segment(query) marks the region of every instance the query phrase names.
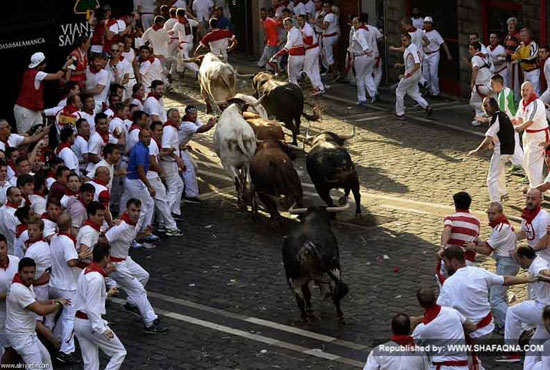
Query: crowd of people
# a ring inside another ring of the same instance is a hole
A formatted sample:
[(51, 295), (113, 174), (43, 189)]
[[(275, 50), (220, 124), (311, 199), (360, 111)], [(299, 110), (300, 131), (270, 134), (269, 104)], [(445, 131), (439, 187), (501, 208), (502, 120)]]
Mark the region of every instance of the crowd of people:
[[(184, 62), (192, 54), (207, 49), (223, 58), (237, 44), (223, 8), (208, 0), (196, 0), (191, 4), (178, 0), (171, 9), (163, 5), (157, 15), (151, 1), (137, 1), (135, 13), (113, 17), (110, 6), (106, 5), (96, 11), (92, 36), (80, 38), (61, 69), (54, 73), (46, 73), (46, 55), (39, 51), (31, 55), (14, 108), (15, 123), (0, 119), (0, 298), (0, 342), (3, 352), (1, 364), (52, 365), (52, 356), (59, 365), (83, 361), (85, 369), (99, 369), (99, 348), (109, 357), (108, 369), (119, 369), (127, 353), (123, 345), (104, 319), (106, 298), (124, 291), (128, 297), (123, 309), (141, 317), (145, 334), (164, 334), (169, 330), (159, 319), (148, 299), (145, 288), (150, 274), (129, 256), (130, 249), (157, 242), (161, 233), (166, 237), (183, 237), (177, 223), (183, 220), (181, 202), (200, 203), (194, 162), (189, 152), (189, 142), (194, 135), (212, 129), (216, 123), (214, 117), (204, 124), (198, 117), (196, 107), (188, 104), (182, 117), (178, 109), (164, 109), (163, 96), (174, 76), (187, 68), (196, 74), (198, 65)], [(58, 105), (45, 107), (44, 86), (47, 80), (57, 82), (62, 93)], [(81, 357), (76, 351), (75, 341), (79, 342)]]

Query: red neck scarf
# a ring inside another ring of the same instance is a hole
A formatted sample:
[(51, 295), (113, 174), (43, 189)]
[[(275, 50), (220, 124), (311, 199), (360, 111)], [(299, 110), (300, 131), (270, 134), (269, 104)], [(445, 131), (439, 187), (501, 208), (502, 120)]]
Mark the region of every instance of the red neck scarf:
[(68, 148), (70, 149), (71, 148), (71, 144), (67, 142), (64, 142), (57, 146), (56, 151), (55, 150), (56, 155), (60, 155), (59, 154), (63, 149)]
[(28, 226), (25, 224), (21, 224), (16, 227), (16, 238), (19, 238), (24, 231), (28, 230)]
[(365, 25), (363, 25), (358, 28), (360, 29), (365, 29), (363, 30), (368, 31), (368, 27)]
[(532, 210), (525, 208), (524, 209), (521, 216), (521, 218), (523, 218), (528, 224), (532, 223), (533, 219), (537, 216), (541, 209), (541, 207), (539, 206)]
[[(12, 160), (8, 160), (7, 163), (9, 168), (10, 167), (15, 174), (17, 172), (15, 164)], [(6, 143), (6, 149), (9, 148), (9, 144), (8, 146), (6, 142), (5, 145)]]
[(509, 224), (509, 222), (505, 215), (502, 215), (493, 221), (489, 222), (489, 224), (492, 228), (496, 227), (499, 223)]
[(75, 197), (79, 195), (79, 192), (74, 192), (67, 187), (65, 190), (65, 195), (70, 196), (75, 196)]
[(522, 100), (522, 106), (524, 111), (528, 108), (526, 107), (538, 98), (538, 97), (534, 91), (529, 97), (527, 100), (523, 99)]
[(120, 114), (116, 113), (115, 113), (114, 117), (118, 118), (123, 121), (127, 118), (122, 117)]
[(134, 222), (132, 222), (128, 214), (126, 212), (121, 215), (120, 219), (124, 221), (128, 224), (132, 226), (134, 226), (138, 223)]
[(91, 264), (87, 266), (84, 273), (87, 274), (87, 273), (96, 272), (100, 273), (104, 278), (108, 276), (107, 275), (101, 266), (99, 266), (96, 262), (92, 262)]
[(30, 207), (32, 204), (32, 203), (28, 197), (28, 195), (24, 194), (22, 194), (22, 196), (25, 201), (25, 205)]
[(87, 137), (83, 135), (79, 134), (76, 136), (79, 136), (83, 138), (84, 140), (88, 141), (89, 139), (89, 134)]
[(128, 132), (130, 133), (134, 130), (141, 130), (141, 127), (140, 126), (136, 124), (132, 124), (130, 127)]
[(50, 216), (47, 212), (46, 212), (41, 215), (41, 219), (51, 221), (51, 222), (55, 222)]
[(9, 256), (6, 256), (6, 263), (4, 264), (0, 264), (0, 268), (1, 268), (5, 270), (8, 268), (10, 260), (9, 261)]
[(109, 140), (109, 131), (103, 131), (105, 132), (96, 129), (96, 131), (101, 137), (104, 143), (107, 144)]
[(396, 343), (402, 346), (414, 346), (414, 338), (408, 335), (392, 335), (391, 340)]
[(437, 317), (441, 310), (441, 306), (440, 306), (436, 304), (436, 305), (433, 306), (425, 309), (422, 322), (426, 325), (432, 321)]
[(178, 17), (178, 22), (185, 25), (189, 23), (186, 17)]
[(95, 74), (99, 73), (102, 69), (103, 68), (96, 69), (94, 66), (90, 65), (89, 68), (90, 72), (94, 74)]
[(152, 97), (156, 99), (157, 100), (159, 100), (159, 96), (158, 98), (157, 95), (155, 93), (151, 92), (149, 93), (148, 93), (147, 97)]
[(176, 124), (174, 124), (169, 121), (168, 121), (162, 126), (164, 127), (171, 126), (175, 128), (177, 130), (178, 130), (178, 126), (177, 128)]
[(16, 209), (20, 208), (18, 207), (20, 206), (14, 203), (12, 203), (8, 201), (9, 202), (4, 203), (6, 204), (6, 206)]
[(59, 232), (58, 235), (62, 235), (67, 236), (76, 246), (76, 238), (74, 236), (67, 232)]
[(97, 183), (98, 184), (105, 186), (109, 185), (108, 184), (108, 183), (102, 181), (96, 178), (93, 181)]
[(156, 143), (160, 151), (161, 145), (161, 144), (157, 138), (153, 136), (152, 137), (152, 138)]
[(35, 190), (33, 194), (41, 197), (45, 198), (46, 194), (45, 195), (45, 190), (39, 191), (41, 190)]
[(483, 54), (484, 53), (479, 52), (475, 53), (475, 56), (477, 56), (481, 57), (484, 61), (485, 59), (485, 55)]
[(158, 31), (158, 30), (163, 28), (161, 25), (155, 24), (152, 26), (152, 28), (154, 31)]
[(40, 242), (44, 242), (46, 241), (42, 238), (39, 238), (39, 239), (32, 241), (30, 239), (24, 242), (25, 245), (27, 250), (28, 250), (28, 248), (36, 243)]
[(83, 226), (89, 226), (91, 227), (98, 232), (100, 232), (100, 225), (96, 224), (96, 223), (89, 219), (88, 219), (84, 222)]
[(413, 26), (409, 29), (409, 31), (407, 32), (412, 33), (413, 33), (417, 31), (417, 28)]
[(135, 95), (133, 95), (133, 98), (138, 100), (139, 101), (140, 101), (143, 105), (144, 101), (143, 97), (140, 98), (139, 96)]
[(16, 273), (13, 278), (12, 283), (19, 283), (27, 287), (31, 286), (26, 284), (21, 280), (19, 273)]

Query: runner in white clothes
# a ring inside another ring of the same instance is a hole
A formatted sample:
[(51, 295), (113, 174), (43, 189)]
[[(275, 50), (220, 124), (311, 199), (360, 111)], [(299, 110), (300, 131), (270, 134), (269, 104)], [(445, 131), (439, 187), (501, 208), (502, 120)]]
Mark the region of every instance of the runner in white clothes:
[(65, 167), (66, 167), (80, 175), (80, 163), (79, 159), (76, 154), (72, 149), (72, 145), (74, 145), (76, 139), (74, 131), (72, 127), (65, 127), (61, 132), (60, 139), (60, 143), (56, 149), (55, 152), (59, 158), (63, 160)]
[(168, 120), (165, 124), (163, 129), (160, 165), (165, 175), (166, 186), (172, 214), (177, 221), (180, 218), (181, 212), (180, 204), (184, 186), (183, 181), (179, 174), (179, 171), (185, 171), (185, 165), (182, 160), (180, 154), (178, 133), (181, 124), (179, 110), (172, 108), (167, 111)]
[[(115, 271), (111, 272), (109, 276), (127, 293), (128, 297), (127, 301), (124, 306), (126, 310), (132, 313), (141, 315), (145, 325), (144, 332), (152, 334), (161, 334), (165, 333), (169, 330), (161, 324), (148, 299), (145, 287), (149, 278), (149, 273), (146, 271), (128, 255), (132, 241), (138, 238), (138, 231), (142, 225), (139, 224), (141, 209), (141, 202), (137, 199), (131, 199), (127, 202), (125, 212), (121, 215), (119, 223), (111, 228), (104, 234), (111, 247), (111, 260), (116, 267)], [(151, 229), (150, 227), (145, 230), (144, 235), (150, 233)]]
[(80, 345), (85, 370), (98, 369), (100, 365), (98, 352), (100, 348), (110, 359), (105, 369), (118, 370), (121, 366), (127, 353), (122, 343), (110, 328), (101, 316), (106, 314), (105, 303), (106, 299), (117, 293), (117, 288), (113, 287), (107, 293), (105, 279), (114, 268), (110, 260), (110, 246), (106, 243), (99, 243), (94, 246), (93, 257), (93, 262), (80, 273), (77, 281), (75, 298), (73, 304), (76, 314), (74, 326), (74, 333)]
[(185, 62), (183, 61), (189, 58), (193, 48), (193, 28), (197, 28), (202, 29), (202, 27), (197, 20), (184, 9), (178, 9), (176, 13), (178, 21), (169, 32), (172, 37), (176, 36), (179, 40), (179, 51), (177, 57), (177, 72), (183, 72), (185, 67), (190, 70), (197, 76), (198, 75), (199, 67), (194, 63)]
[(98, 243), (101, 230), (100, 229), (105, 220), (105, 206), (96, 201), (91, 201), (89, 205), (87, 206), (88, 218), (81, 227), (77, 235), (76, 247), (79, 254), (87, 254), (88, 252), (93, 250), (94, 246)]
[(302, 34), (298, 28), (294, 26), (291, 18), (286, 18), (283, 22), (284, 27), (288, 32), (287, 37), (287, 41), (284, 47), (271, 58), (270, 62), (274, 63), (280, 57), (287, 54), (289, 55), (287, 64), (288, 74), (288, 81), (297, 85), (300, 78), (300, 74), (303, 68), (305, 51)]
[(497, 33), (491, 33), (489, 38), (490, 42), (489, 46), (487, 47), (489, 59), (491, 63), (491, 71), (493, 75), (498, 75), (502, 76), (503, 80), (503, 86), (507, 86), (508, 73), (506, 59), (506, 50), (502, 44), (501, 46), (499, 37)]
[(477, 126), (481, 125), (482, 115), (483, 117), (482, 103), (483, 99), (491, 94), (490, 83), (491, 74), (490, 67), (490, 63), (485, 54), (481, 52), (481, 44), (477, 42), (469, 45), (469, 52), (472, 57), (471, 59), (472, 71), (470, 86), (471, 87), (470, 106), (475, 111), (475, 117), (471, 123), (473, 126)]
[(95, 114), (102, 112), (104, 103), (106, 103), (110, 85), (109, 74), (104, 68), (107, 59), (101, 54), (94, 54), (90, 59), (90, 64), (86, 70), (86, 88), (85, 93), (93, 96), (95, 103)]
[(156, 0), (135, 0), (134, 3), (136, 8), (136, 12), (141, 15), (141, 21), (143, 29), (147, 29), (152, 26), (153, 21), (156, 10)]
[(143, 109), (146, 113), (150, 115), (151, 121), (159, 121), (165, 123), (168, 119), (166, 111), (164, 108), (164, 102), (162, 98), (164, 95), (164, 83), (159, 80), (154, 80), (151, 84), (151, 91), (145, 101)]
[(517, 234), (517, 241), (526, 239), (529, 246), (540, 256), (550, 261), (550, 250), (548, 247), (549, 236), (546, 230), (547, 227), (550, 223), (550, 216), (546, 210), (541, 209), (542, 199), (542, 194), (537, 188), (532, 188), (526, 193), (525, 204), (526, 206), (523, 210), (521, 217), (522, 218), (520, 230)]
[(71, 303), (65, 299), (41, 301), (36, 298), (33, 288), (36, 266), (35, 262), (30, 258), (24, 258), (19, 261), (18, 272), (14, 277), (6, 301), (6, 318), (5, 331), (10, 345), (22, 358), (25, 364), (37, 366), (46, 366), (53, 367), (50, 355), (48, 351), (38, 338), (36, 332), (36, 317), (45, 315), (54, 314), (63, 307)]
[[(72, 302), (74, 302), (76, 291), (77, 276), (74, 268), (79, 266), (80, 261), (91, 259), (92, 254), (91, 251), (78, 255), (76, 247), (76, 240), (72, 232), (72, 221), (70, 216), (66, 212), (60, 216), (58, 223), (59, 233), (51, 239), (51, 274), (49, 284), (49, 293), (51, 299), (58, 299), (62, 298)], [(54, 333), (60, 340), (61, 346), (56, 356), (56, 360), (62, 363), (76, 363), (74, 338), (73, 334), (76, 309), (73, 303), (63, 309), (55, 327)]]
[(517, 132), (526, 131), (523, 135), (524, 161), (524, 169), (529, 180), (529, 186), (533, 187), (538, 185), (543, 181), (544, 147), (550, 140), (548, 124), (546, 119), (544, 103), (535, 94), (533, 85), (529, 82), (524, 82), (521, 87), (521, 100), (515, 117), (512, 121)]
[(5, 364), (12, 363), (15, 359), (13, 349), (10, 349), (10, 344), (5, 332), (6, 310), (6, 300), (9, 290), (9, 289), (14, 277), (18, 270), (18, 264), (20, 259), (18, 257), (8, 254), (8, 247), (6, 239), (3, 235), (0, 234), (0, 345), (5, 351), (2, 357), (2, 363)]
[(547, 87), (544, 90), (541, 88), (542, 93), (540, 96), (540, 100), (546, 105), (550, 104), (550, 51), (547, 46), (539, 46), (539, 62), (541, 66), (541, 86)]
[(178, 132), (180, 152), (181, 158), (185, 166), (185, 170), (183, 172), (183, 177), (185, 188), (185, 202), (200, 202), (197, 197), (199, 194), (199, 189), (196, 177), (196, 171), (191, 157), (188, 151), (188, 144), (194, 135), (198, 133), (203, 133), (208, 131), (214, 127), (217, 121), (213, 118), (210, 118), (206, 125), (198, 118), (196, 107), (190, 105), (185, 108), (185, 114), (183, 118)]
[(168, 56), (167, 61), (168, 77), (170, 83), (177, 72), (177, 59), (179, 48), (179, 39), (178, 35), (170, 34), (174, 26), (178, 21), (176, 14), (178, 8), (173, 5), (169, 10), (169, 14), (170, 18), (166, 20), (163, 27), (169, 35), (170, 39), (168, 43)]
[(161, 16), (155, 16), (153, 25), (145, 31), (142, 37), (147, 43), (152, 47), (154, 56), (160, 59), (162, 63), (166, 70), (166, 61), (169, 56), (168, 49), (168, 44), (170, 41), (170, 36), (164, 27), (165, 19)]
[(8, 250), (10, 254), (14, 254), (14, 244), (16, 232), (16, 228), (19, 222), (15, 216), (16, 209), (21, 206), (22, 200), (22, 194), (19, 188), (13, 186), (8, 188), (6, 193), (7, 199), (6, 203), (0, 208), (0, 234), (6, 237), (8, 245)]
[(152, 55), (151, 50), (148, 46), (143, 45), (139, 48), (140, 54), (136, 61), (139, 67), (139, 76), (136, 77), (139, 83), (143, 84), (143, 85), (147, 94), (150, 90), (152, 82), (156, 80), (164, 80), (163, 72), (163, 68), (160, 60)]
[(368, 93), (372, 103), (376, 98), (377, 92), (373, 77), (374, 57), (374, 52), (368, 42), (368, 28), (365, 24), (366, 20), (364, 15), (360, 17), (355, 17), (352, 22), (354, 30), (348, 50), (353, 60), (356, 75), (357, 93), (357, 100), (356, 105), (366, 104), (367, 102), (366, 92), (368, 91)]
[(404, 66), (405, 68), (405, 73), (399, 77), (401, 78), (396, 90), (396, 118), (400, 120), (405, 120), (405, 110), (404, 99), (405, 95), (409, 95), (414, 100), (425, 110), (428, 116), (432, 114), (432, 109), (424, 98), (420, 94), (418, 85), (421, 75), (421, 69), (420, 71), (421, 62), (418, 50), (415, 45), (411, 43), (411, 35), (407, 33), (401, 35), (401, 39), (402, 47), (405, 48), (403, 56), (404, 64), (395, 63), (395, 67)]
[(183, 234), (178, 228), (175, 220), (171, 213), (171, 206), (167, 194), (166, 188), (161, 179), (166, 177), (160, 165), (160, 153), (162, 145), (163, 124), (157, 121), (151, 124), (152, 139), (149, 146), (150, 162), (150, 166), (146, 176), (149, 182), (155, 190), (154, 203), (155, 203), (156, 217), (159, 222), (159, 228), (156, 230), (164, 228), (167, 236), (182, 236)]
[[(413, 329), (412, 337), (418, 345), (429, 346), (435, 346), (439, 348), (445, 348), (444, 352), (429, 351), (427, 354), (429, 356), (431, 364), (437, 369), (456, 370), (464, 370), (468, 369), (468, 354), (464, 348), (452, 349), (446, 344), (455, 345), (460, 345), (465, 343), (465, 332), (470, 333), (476, 329), (474, 324), (468, 320), (460, 312), (453, 308), (449, 307), (443, 307), (437, 304), (437, 297), (432, 288), (420, 288), (417, 292), (417, 298), (421, 307), (424, 309), (423, 317), (411, 318), (411, 322)], [(445, 343), (441, 342), (445, 339)]]
[[(545, 340), (550, 338), (550, 333), (546, 330), (542, 318), (542, 314), (544, 307), (550, 304), (550, 284), (546, 281), (538, 281), (539, 275), (550, 279), (550, 262), (539, 255), (538, 257), (532, 247), (526, 246), (520, 246), (516, 252), (516, 258), (521, 267), (527, 270), (532, 280), (528, 287), (528, 298), (529, 299), (508, 308), (505, 325), (504, 338), (506, 344), (516, 345), (522, 332), (522, 324), (526, 324), (529, 326), (536, 326), (536, 330), (531, 339), (535, 343), (540, 344)], [(510, 354), (496, 360), (503, 362), (518, 362), (522, 359), (516, 354)], [(524, 369), (533, 369), (534, 356), (525, 356)]]
[(440, 58), (440, 48), (443, 48), (446, 53), (447, 60), (451, 61), (452, 57), (447, 45), (437, 30), (433, 29), (433, 21), (432, 17), (424, 17), (424, 36), (429, 42), (423, 49), (424, 53), (423, 64), (423, 77), (429, 87), (431, 94), (435, 97), (439, 96), (440, 91), (439, 88), (439, 81), (438, 74)]
[(340, 75), (336, 66), (336, 63), (334, 55), (334, 50), (337, 45), (339, 37), (339, 26), (337, 17), (333, 11), (332, 2), (326, 0), (323, 4), (323, 18), (319, 20), (319, 18), (315, 23), (318, 28), (322, 30), (322, 34), (321, 45), (322, 43), (321, 62), (326, 70), (332, 73), (334, 80), (340, 79)]
[(323, 84), (321, 80), (319, 68), (319, 61), (320, 49), (318, 39), (316, 33), (309, 23), (308, 24), (306, 15), (302, 15), (298, 17), (298, 23), (301, 29), (305, 50), (303, 70), (309, 78), (314, 89), (311, 95), (314, 96), (320, 95), (325, 92)]
[(233, 32), (227, 29), (222, 29), (218, 28), (218, 21), (215, 17), (209, 20), (209, 26), (211, 30), (201, 39), (194, 53), (196, 57), (202, 48), (209, 49), (210, 52), (220, 57), (223, 62), (227, 62), (229, 53), (239, 44)]

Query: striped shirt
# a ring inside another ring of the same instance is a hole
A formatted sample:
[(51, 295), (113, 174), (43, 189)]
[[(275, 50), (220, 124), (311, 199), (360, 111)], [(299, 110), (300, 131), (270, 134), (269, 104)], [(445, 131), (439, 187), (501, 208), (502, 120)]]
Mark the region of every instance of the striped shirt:
[[(478, 218), (466, 211), (460, 211), (444, 218), (444, 227), (451, 227), (451, 234), (447, 244), (450, 245), (454, 245), (462, 247), (465, 243), (473, 242), (478, 238), (480, 230), (480, 222)], [(474, 262), (475, 260), (476, 253), (472, 251), (465, 251), (464, 255), (467, 260)]]

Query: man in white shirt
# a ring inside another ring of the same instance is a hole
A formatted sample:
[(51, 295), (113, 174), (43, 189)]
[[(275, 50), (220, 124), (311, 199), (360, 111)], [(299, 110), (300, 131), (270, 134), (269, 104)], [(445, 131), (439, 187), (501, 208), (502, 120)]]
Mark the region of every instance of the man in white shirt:
[(508, 75), (506, 59), (506, 50), (502, 44), (501, 46), (499, 37), (497, 33), (491, 33), (489, 39), (490, 43), (487, 48), (488, 52), (489, 59), (491, 63), (491, 71), (493, 75), (498, 75), (502, 76), (503, 80), (503, 86), (508, 86)]
[(526, 131), (523, 135), (524, 161), (524, 169), (529, 180), (529, 186), (534, 187), (540, 184), (543, 178), (544, 150), (545, 145), (550, 141), (549, 129), (545, 111), (544, 103), (538, 99), (533, 86), (531, 82), (525, 81), (521, 87), (521, 98), (515, 118), (512, 121), (517, 132)]
[(100, 232), (100, 228), (103, 224), (105, 220), (105, 206), (97, 201), (91, 201), (87, 208), (88, 218), (81, 227), (78, 233), (76, 243), (76, 247), (80, 254), (86, 255), (88, 252), (93, 250), (99, 239)]
[(471, 108), (475, 111), (475, 116), (471, 124), (477, 126), (481, 125), (481, 119), (483, 115), (482, 104), (483, 99), (491, 94), (490, 83), (491, 74), (490, 67), (490, 63), (485, 54), (481, 50), (481, 44), (477, 42), (469, 45), (469, 52), (472, 57), (471, 60), (472, 70), (470, 86), (472, 90), (469, 103)]
[(169, 11), (170, 18), (166, 20), (163, 27), (170, 37), (167, 50), (168, 54), (167, 62), (168, 74), (170, 80), (174, 76), (177, 71), (177, 56), (179, 49), (179, 39), (178, 35), (170, 34), (174, 26), (178, 21), (176, 14), (178, 9), (173, 4)]
[(425, 110), (428, 116), (432, 114), (432, 109), (424, 98), (420, 94), (418, 85), (421, 75), (421, 69), (420, 71), (421, 62), (418, 49), (411, 41), (411, 37), (409, 33), (401, 34), (401, 42), (404, 49), (403, 59), (404, 63), (402, 64), (396, 63), (395, 66), (404, 66), (405, 70), (404, 74), (400, 76), (401, 79), (396, 90), (396, 118), (400, 120), (405, 120), (405, 111), (404, 98), (406, 94), (414, 100)]
[(163, 99), (164, 91), (164, 83), (159, 80), (154, 80), (151, 84), (151, 92), (145, 101), (143, 109), (150, 117), (152, 122), (159, 121), (165, 123), (167, 120), (167, 116), (166, 111), (164, 108), (164, 103)]
[(79, 189), (78, 196), (69, 196), (65, 195), (61, 200), (61, 204), (67, 211), (71, 217), (73, 229), (77, 235), (80, 229), (88, 217), (87, 210), (87, 206), (92, 202), (95, 191), (95, 188), (90, 184), (82, 184)]
[(320, 75), (319, 66), (319, 60), (320, 50), (318, 38), (313, 28), (307, 21), (307, 15), (302, 15), (298, 17), (298, 23), (301, 29), (304, 44), (305, 52), (303, 68), (303, 72), (305, 72), (310, 80), (314, 89), (312, 95), (312, 96), (322, 95), (325, 91)]
[[(149, 273), (146, 271), (128, 255), (130, 246), (133, 240), (138, 239), (138, 231), (142, 225), (139, 224), (141, 209), (141, 202), (137, 199), (131, 198), (126, 204), (126, 211), (121, 215), (119, 223), (111, 228), (105, 233), (105, 237), (111, 246), (111, 261), (116, 266), (116, 270), (108, 275), (127, 293), (128, 298), (124, 307), (127, 311), (140, 314), (145, 325), (144, 332), (150, 334), (164, 334), (169, 330), (161, 324), (158, 317), (148, 299), (145, 287), (149, 278)], [(143, 234), (149, 234), (151, 229), (147, 228)]]
[(167, 190), (172, 214), (174, 214), (176, 220), (180, 219), (181, 211), (180, 204), (184, 185), (182, 179), (179, 174), (179, 171), (185, 171), (185, 166), (180, 155), (180, 143), (178, 133), (181, 123), (179, 111), (173, 107), (167, 111), (168, 120), (163, 129), (161, 149), (164, 154), (161, 153), (160, 166), (164, 172)]
[(136, 9), (135, 9), (141, 16), (141, 22), (144, 29), (148, 29), (152, 25), (154, 17), (156, 10), (156, 0), (135, 0), (134, 2)]
[[(90, 252), (78, 254), (76, 247), (76, 240), (72, 232), (72, 221), (69, 214), (65, 213), (60, 216), (58, 223), (59, 233), (52, 238), (51, 243), (51, 274), (49, 284), (49, 288), (50, 298), (55, 299), (63, 298), (69, 301), (74, 302), (76, 291), (77, 277), (75, 269), (83, 259), (91, 259), (92, 253)], [(63, 310), (55, 328), (54, 332), (60, 339), (61, 346), (55, 359), (62, 363), (74, 363), (75, 359), (74, 355), (75, 349), (73, 332), (76, 309), (73, 303)]]
[(45, 129), (39, 130), (31, 136), (24, 136), (17, 134), (11, 133), (11, 127), (8, 121), (4, 119), (0, 119), (0, 150), (5, 152), (9, 148), (16, 148), (23, 145), (26, 145), (38, 142), (40, 140), (49, 133), (49, 126), (46, 126)]
[(66, 167), (80, 175), (80, 162), (74, 151), (72, 150), (72, 146), (75, 141), (75, 133), (72, 127), (65, 127), (61, 132), (60, 139), (60, 143), (56, 149), (56, 153), (58, 157), (62, 159)]
[(96, 132), (90, 135), (88, 142), (88, 164), (86, 169), (89, 175), (93, 171), (96, 166), (102, 159), (104, 147), (110, 143), (118, 143), (118, 140), (114, 136), (109, 133), (109, 123), (105, 114), (103, 113), (99, 113), (95, 116)]
[(376, 347), (370, 352), (363, 370), (379, 370), (383, 369), (402, 370), (429, 370), (429, 363), (427, 357), (423, 352), (414, 350), (414, 339), (410, 336), (411, 324), (409, 316), (403, 313), (399, 313), (393, 316), (391, 325), (392, 329), (392, 335), (391, 340)]
[(548, 248), (548, 244), (549, 236), (547, 232), (547, 227), (550, 223), (550, 215), (546, 210), (541, 209), (542, 199), (542, 194), (537, 188), (530, 188), (526, 195), (525, 202), (525, 207), (521, 215), (522, 220), (521, 223), (520, 230), (517, 234), (517, 240), (521, 240), (526, 239), (529, 246), (540, 256), (550, 261), (550, 248)]
[(182, 158), (185, 168), (183, 172), (183, 177), (185, 188), (185, 200), (188, 202), (198, 202), (199, 189), (196, 177), (195, 168), (188, 150), (188, 145), (193, 136), (198, 133), (203, 133), (208, 131), (214, 127), (216, 123), (216, 119), (210, 118), (206, 125), (198, 118), (197, 110), (194, 106), (190, 105), (185, 108), (185, 114), (183, 118), (178, 132), (180, 147), (181, 158)]
[(177, 72), (183, 72), (185, 67), (190, 70), (196, 75), (198, 74), (199, 68), (196, 63), (183, 62), (183, 60), (188, 59), (193, 48), (193, 28), (203, 29), (199, 22), (183, 9), (178, 9), (176, 13), (177, 17), (177, 22), (174, 24), (172, 29), (168, 32), (172, 37), (176, 36), (179, 40), (177, 56)]
[(374, 52), (368, 42), (368, 28), (365, 24), (367, 18), (363, 16), (353, 18), (352, 25), (354, 30), (352, 34), (348, 50), (352, 58), (356, 76), (357, 94), (357, 101), (356, 105), (363, 105), (367, 103), (366, 91), (368, 93), (373, 103), (376, 98), (377, 92), (373, 77), (374, 57)]
[(192, 9), (196, 16), (199, 21), (203, 27), (202, 29), (199, 29), (199, 36), (201, 39), (204, 34), (204, 30), (206, 30), (208, 26), (208, 21), (210, 18), (212, 10), (215, 4), (212, 0), (194, 0), (192, 5)]
[(95, 132), (95, 100), (93, 96), (88, 94), (83, 93), (81, 96), (82, 106), (82, 110), (77, 113), (88, 122), (90, 127), (90, 134)]
[[(519, 270), (519, 266), (515, 259), (516, 235), (513, 228), (510, 224), (503, 211), (503, 205), (499, 202), (491, 202), (488, 207), (487, 214), (492, 231), (489, 238), (485, 241), (478, 239), (477, 243), (471, 242), (465, 244), (465, 249), (486, 255), (492, 255), (496, 262), (496, 274), (503, 276), (507, 275), (512, 276), (516, 276)], [(491, 309), (493, 313), (497, 330), (501, 332), (504, 327), (508, 306), (507, 287), (498, 285), (490, 287), (490, 299)]]
[[(527, 270), (531, 280), (528, 287), (528, 299), (507, 309), (504, 337), (505, 343), (516, 345), (521, 334), (522, 330), (522, 324), (526, 324), (529, 326), (536, 326), (536, 330), (531, 339), (535, 343), (540, 344), (550, 337), (550, 333), (546, 330), (542, 318), (542, 314), (544, 307), (550, 304), (550, 285), (547, 281), (538, 281), (539, 276), (550, 278), (550, 262), (540, 256), (537, 256), (534, 250), (528, 246), (520, 246), (516, 252), (516, 257), (518, 262), (522, 268)], [(520, 362), (520, 357), (515, 354), (510, 354), (496, 361), (509, 362)], [(528, 364), (534, 361), (534, 356), (526, 356), (525, 359), (524, 369), (531, 369), (534, 368)]]
[(104, 68), (107, 59), (101, 54), (93, 54), (90, 60), (90, 64), (86, 69), (86, 88), (85, 93), (93, 96), (95, 103), (95, 113), (102, 112), (103, 103), (106, 103), (110, 85), (109, 73)]
[(319, 28), (323, 30), (322, 41), (322, 59), (321, 59), (323, 66), (333, 74), (333, 77), (336, 81), (340, 76), (340, 75), (336, 66), (336, 62), (334, 56), (334, 49), (337, 45), (339, 37), (339, 27), (337, 18), (333, 11), (332, 3), (326, 0), (323, 4), (324, 17), (321, 21), (317, 21), (316, 24)]
[(77, 135), (71, 148), (75, 155), (78, 161), (79, 173), (84, 174), (87, 166), (88, 158), (88, 141), (90, 137), (90, 126), (87, 120), (83, 118), (76, 121)]
[(542, 93), (540, 96), (540, 100), (547, 105), (550, 104), (550, 51), (547, 46), (539, 46), (539, 62), (541, 66), (541, 88), (545, 83), (546, 88)]
[(423, 18), (420, 14), (420, 10), (417, 8), (412, 8), (411, 13), (411, 21), (413, 26), (418, 29), (422, 29), (424, 20), (423, 19)]
[(123, 345), (115, 333), (111, 330), (102, 316), (106, 314), (105, 303), (106, 299), (117, 293), (117, 288), (113, 287), (107, 293), (105, 279), (113, 269), (113, 265), (110, 260), (110, 246), (106, 243), (99, 243), (94, 245), (93, 262), (80, 273), (77, 280), (75, 297), (72, 303), (76, 312), (74, 327), (74, 333), (78, 340), (81, 348), (83, 361), (85, 369), (98, 369), (100, 365), (98, 349), (102, 350), (110, 359), (105, 368), (116, 370), (120, 368), (127, 353)]
[(10, 187), (7, 191), (7, 201), (0, 209), (0, 234), (6, 237), (8, 245), (8, 254), (14, 254), (14, 246), (16, 227), (19, 223), (14, 213), (21, 204), (22, 198), (21, 190), (16, 187)]
[(482, 42), (481, 44), (479, 33), (475, 32), (469, 34), (469, 45), (476, 43), (479, 43), (480, 45), (480, 51), (486, 59), (488, 57), (489, 53), (486, 47)]
[(168, 60), (171, 56), (169, 52), (168, 47), (170, 41), (170, 36), (167, 31), (164, 27), (164, 18), (161, 16), (156, 16), (154, 19), (154, 23), (152, 27), (148, 28), (144, 33), (142, 37), (144, 41), (148, 43), (152, 48), (154, 56), (159, 59), (164, 69), (165, 76), (169, 71), (167, 63)]
[[(20, 259), (18, 257), (8, 254), (8, 247), (6, 239), (3, 235), (0, 234), (0, 345), (4, 350), (10, 347), (9, 341), (6, 335), (5, 329), (6, 313), (6, 298), (7, 296), (14, 277), (18, 270), (18, 264)], [(13, 351), (5, 351), (2, 359), (7, 363), (12, 363), (13, 359)]]
[(66, 300), (62, 299), (44, 302), (37, 300), (33, 289), (33, 285), (36, 268), (36, 263), (30, 258), (24, 258), (20, 260), (18, 267), (18, 272), (14, 277), (6, 301), (6, 320), (5, 329), (10, 345), (22, 358), (25, 364), (35, 366), (33, 367), (46, 366), (53, 369), (51, 358), (48, 351), (38, 338), (36, 334), (36, 317), (53, 314), (70, 303)]
[(291, 18), (286, 18), (283, 22), (284, 27), (288, 32), (287, 37), (287, 41), (284, 47), (271, 58), (270, 62), (276, 62), (276, 59), (284, 55), (289, 54), (288, 61), (288, 82), (298, 85), (299, 75), (303, 68), (305, 51), (302, 34), (298, 28), (294, 26)]
[(164, 80), (163, 75), (163, 70), (162, 65), (159, 59), (151, 55), (151, 50), (147, 45), (142, 45), (139, 50), (140, 50), (140, 54), (138, 63), (139, 67), (139, 78), (137, 75), (138, 80), (144, 87), (147, 93), (150, 92), (152, 82), (156, 80)]
[(209, 20), (209, 24), (211, 31), (202, 38), (193, 55), (198, 55), (202, 48), (206, 48), (210, 50), (210, 52), (220, 57), (221, 61), (227, 62), (228, 58), (228, 53), (235, 49), (238, 43), (236, 38), (232, 31), (225, 29), (220, 29), (218, 26), (218, 21), (215, 17)]
[(423, 67), (423, 77), (430, 89), (431, 94), (435, 97), (439, 96), (440, 91), (439, 86), (438, 72), (440, 57), (440, 48), (444, 48), (448, 60), (451, 61), (452, 57), (446, 43), (437, 30), (433, 29), (433, 21), (432, 17), (425, 17), (424, 22), (424, 37), (430, 42), (422, 49), (424, 50)]

